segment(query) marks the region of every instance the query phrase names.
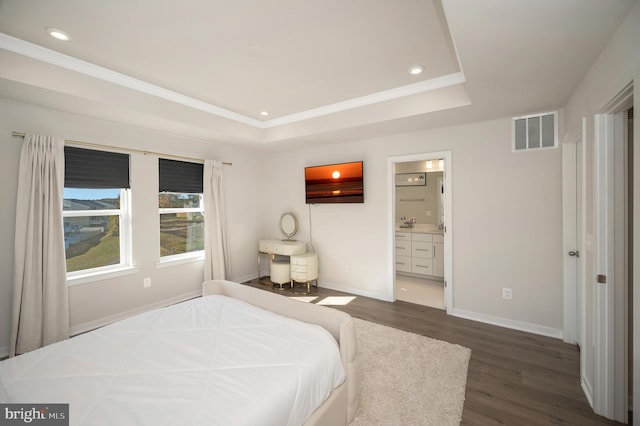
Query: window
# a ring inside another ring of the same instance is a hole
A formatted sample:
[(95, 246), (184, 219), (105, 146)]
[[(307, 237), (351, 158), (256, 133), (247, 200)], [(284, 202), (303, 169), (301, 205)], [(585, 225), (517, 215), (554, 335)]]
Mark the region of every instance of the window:
[(540, 114), (513, 118), (512, 138), (513, 150), (518, 151), (545, 148), (555, 148), (558, 146), (557, 141), (557, 112), (552, 112)]
[(163, 261), (202, 256), (204, 248), (204, 219), (203, 188), (203, 164), (163, 159), (159, 159), (159, 206), (160, 228), (160, 256)]
[(129, 156), (125, 154), (69, 147), (65, 147), (65, 185), (63, 197), (63, 212), (66, 261), (68, 277), (72, 278), (90, 273), (108, 272), (131, 264), (129, 207), (130, 203), (129, 174)]

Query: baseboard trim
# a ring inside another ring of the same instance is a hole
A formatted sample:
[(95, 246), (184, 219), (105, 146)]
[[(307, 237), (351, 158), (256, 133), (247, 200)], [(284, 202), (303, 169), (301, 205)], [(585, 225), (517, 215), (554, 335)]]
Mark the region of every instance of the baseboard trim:
[(195, 291), (151, 304), (132, 309), (85, 323), (76, 325), (70, 328), (70, 335), (75, 336), (107, 325), (120, 320), (152, 310), (178, 303), (198, 297), (202, 294), (201, 290)]
[(258, 278), (258, 274), (249, 274), (251, 275), (246, 275), (242, 277), (235, 278), (231, 278), (228, 280), (233, 281), (239, 283), (246, 283), (250, 281), (254, 280)]
[(517, 330), (545, 336), (560, 339), (564, 338), (562, 330), (530, 323), (512, 320), (499, 317), (456, 309), (448, 310), (448, 314), (454, 316), (494, 325)]
[(581, 375), (581, 382), (580, 380), (581, 387), (590, 406), (593, 410), (594, 405), (593, 404), (593, 389), (590, 383), (587, 378), (583, 375)]
[(355, 295), (386, 301), (393, 302), (393, 300), (389, 300), (386, 295), (364, 291), (350, 287), (345, 287), (337, 284), (320, 281), (318, 285), (319, 287), (337, 291), (348, 293)]

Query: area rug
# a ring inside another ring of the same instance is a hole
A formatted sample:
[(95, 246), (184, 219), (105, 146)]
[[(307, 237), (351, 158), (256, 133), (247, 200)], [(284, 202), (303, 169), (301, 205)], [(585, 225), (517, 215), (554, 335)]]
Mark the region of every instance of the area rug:
[(468, 348), (354, 318), (358, 343), (358, 360), (359, 378), (361, 385), (358, 411), (351, 426), (392, 425), (404, 426), (413, 425), (459, 425), (462, 415), (468, 366), (471, 352)]

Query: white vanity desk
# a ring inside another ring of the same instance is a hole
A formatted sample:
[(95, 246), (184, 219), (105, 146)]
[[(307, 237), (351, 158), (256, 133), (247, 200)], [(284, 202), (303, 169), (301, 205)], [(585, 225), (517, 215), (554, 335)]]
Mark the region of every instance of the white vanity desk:
[(276, 255), (289, 256), (306, 253), (306, 242), (288, 240), (266, 239), (264, 240), (259, 240), (258, 249), (258, 280), (260, 280), (260, 265), (261, 263), (260, 254), (267, 254), (273, 257)]
[(306, 242), (287, 240), (266, 239), (259, 241), (259, 252), (267, 254), (289, 256), (296, 254), (301, 254), (306, 253)]
[[(306, 242), (295, 241), (290, 238), (296, 234), (298, 228), (297, 219), (294, 213), (290, 212), (285, 212), (280, 219), (280, 229), (286, 240), (268, 239), (259, 240), (258, 245), (258, 283), (260, 279), (261, 254), (268, 254), (270, 257), (270, 280), (272, 284), (279, 284), (281, 290), (285, 283), (290, 285), (293, 291), (296, 282), (306, 284), (308, 294), (311, 290), (311, 282), (315, 281), (317, 290), (318, 270), (318, 258), (316, 253), (306, 253)], [(275, 260), (276, 255), (289, 257), (289, 261)]]

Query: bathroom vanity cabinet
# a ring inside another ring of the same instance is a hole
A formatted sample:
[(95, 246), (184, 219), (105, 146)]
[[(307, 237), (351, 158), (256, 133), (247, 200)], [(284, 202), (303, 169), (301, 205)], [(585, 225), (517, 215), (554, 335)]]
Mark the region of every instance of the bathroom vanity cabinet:
[(434, 232), (421, 232), (416, 230), (396, 231), (395, 238), (396, 271), (413, 274), (441, 277), (444, 277), (444, 241), (443, 236), (439, 231)]

